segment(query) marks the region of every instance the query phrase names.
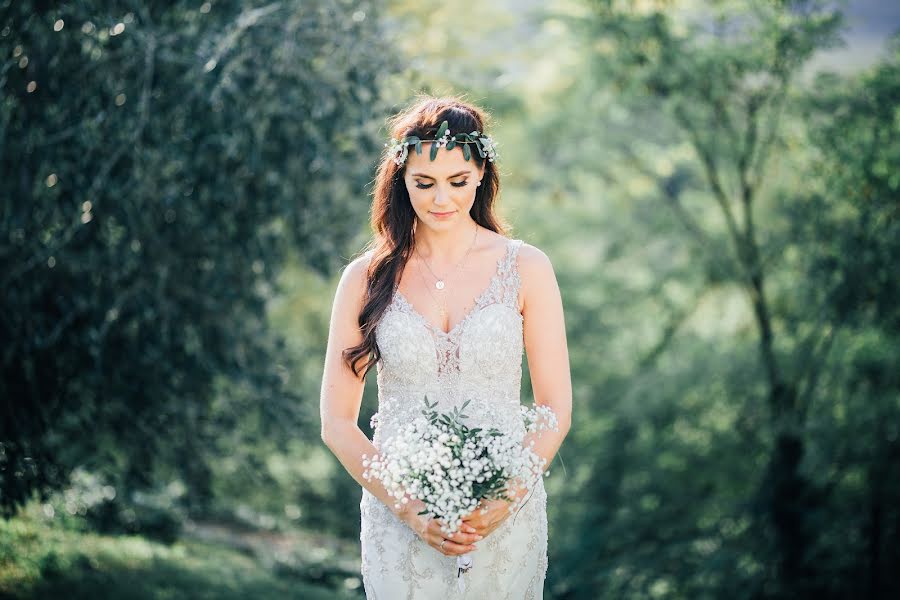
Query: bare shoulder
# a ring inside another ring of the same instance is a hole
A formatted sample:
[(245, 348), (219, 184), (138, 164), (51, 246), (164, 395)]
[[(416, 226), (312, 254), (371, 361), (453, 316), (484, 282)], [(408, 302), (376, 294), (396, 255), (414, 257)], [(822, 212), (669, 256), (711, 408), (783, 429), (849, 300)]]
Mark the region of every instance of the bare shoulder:
[(524, 282), (537, 285), (545, 285), (555, 281), (555, 273), (550, 259), (544, 251), (537, 247), (526, 242), (522, 242), (518, 252), (518, 266)]
[(520, 308), (523, 312), (527, 310), (529, 306), (542, 307), (559, 295), (557, 279), (551, 260), (542, 249), (522, 241), (517, 256), (518, 269), (520, 276), (520, 298), (521, 304)]
[(338, 286), (338, 295), (350, 301), (354, 304), (360, 304), (364, 295), (366, 284), (368, 269), (372, 259), (372, 251), (369, 251), (355, 258), (343, 268)]
[(342, 278), (347, 278), (351, 280), (365, 280), (366, 275), (373, 256), (373, 251), (369, 250), (353, 259), (343, 268)]

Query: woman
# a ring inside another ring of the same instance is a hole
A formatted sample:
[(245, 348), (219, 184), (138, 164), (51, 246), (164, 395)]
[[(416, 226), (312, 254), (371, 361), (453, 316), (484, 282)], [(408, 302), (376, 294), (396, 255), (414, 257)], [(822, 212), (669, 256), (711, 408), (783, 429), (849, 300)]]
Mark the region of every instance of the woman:
[[(531, 489), (517, 492), (519, 498), (529, 496), (517, 514), (510, 515), (505, 499), (487, 502), (464, 519), (461, 531), (444, 538), (440, 521), (424, 515), (421, 500), (398, 505), (379, 481), (365, 479), (362, 455), (372, 456), (397, 427), (420, 413), (425, 397), (446, 412), (468, 400), (469, 422), (513, 433), (522, 427), (519, 409), (522, 351), (526, 352), (536, 404), (548, 406), (556, 413), (560, 428), (534, 437), (534, 450), (550, 464), (569, 429), (572, 395), (561, 297), (552, 265), (542, 250), (508, 237), (493, 208), (500, 185), (492, 140), (484, 134), (484, 111), (457, 98), (423, 97), (391, 120), (392, 139), (377, 171), (371, 215), (375, 237), (368, 252), (352, 261), (343, 272), (334, 298), (321, 393), (322, 438), (362, 489), (361, 510), (362, 573), (367, 599), (445, 598), (500, 599), (541, 598), (547, 566), (546, 495), (541, 477)], [(378, 424), (371, 442), (357, 425), (366, 372), (375, 365), (379, 392)], [(464, 575), (468, 582), (464, 595), (457, 592), (456, 556), (473, 551), (474, 567)]]

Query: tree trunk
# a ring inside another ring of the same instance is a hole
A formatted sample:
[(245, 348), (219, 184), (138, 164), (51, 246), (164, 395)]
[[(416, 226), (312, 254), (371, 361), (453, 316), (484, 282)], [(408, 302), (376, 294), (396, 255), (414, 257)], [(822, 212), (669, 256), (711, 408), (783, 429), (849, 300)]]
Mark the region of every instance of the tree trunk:
[(776, 546), (777, 571), (779, 576), (778, 597), (786, 598), (821, 597), (816, 589), (816, 580), (814, 564), (810, 557), (814, 539), (811, 517), (815, 510), (818, 496), (812, 483), (800, 471), (805, 449), (805, 443), (790, 408), (795, 406), (796, 387), (783, 384), (772, 389), (772, 407), (782, 407), (780, 418), (776, 419), (775, 443), (762, 492), (767, 500), (765, 508), (774, 530)]

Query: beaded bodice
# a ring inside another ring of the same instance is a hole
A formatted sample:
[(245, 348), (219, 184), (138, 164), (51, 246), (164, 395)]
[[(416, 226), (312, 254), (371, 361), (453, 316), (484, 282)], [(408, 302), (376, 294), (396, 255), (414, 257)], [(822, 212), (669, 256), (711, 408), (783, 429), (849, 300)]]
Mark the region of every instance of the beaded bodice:
[(505, 254), (497, 261), (497, 268), (486, 289), (476, 298), (474, 307), (447, 333), (427, 321), (397, 289), (376, 330), (376, 338), (382, 358), (377, 367), (379, 410), (376, 416), (375, 445), (399, 425), (420, 414), (424, 407), (423, 396), (438, 404), (436, 411), (448, 411), (469, 399), (465, 412), (469, 426), (493, 426), (507, 433), (523, 433), (520, 412), (520, 388), (523, 348), (523, 317), (518, 311), (519, 274), (516, 259), (522, 240), (508, 240)]

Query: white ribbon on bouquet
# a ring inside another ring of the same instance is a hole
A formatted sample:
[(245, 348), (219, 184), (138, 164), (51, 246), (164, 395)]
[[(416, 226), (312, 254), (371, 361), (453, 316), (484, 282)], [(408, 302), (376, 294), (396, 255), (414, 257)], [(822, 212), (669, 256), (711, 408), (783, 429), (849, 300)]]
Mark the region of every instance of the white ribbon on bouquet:
[(471, 569), (474, 563), (471, 553), (461, 555), (457, 556), (457, 583), (459, 591), (461, 592), (465, 590), (465, 579), (461, 576)]

